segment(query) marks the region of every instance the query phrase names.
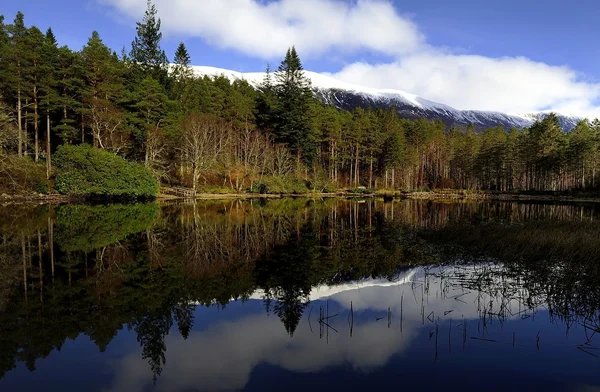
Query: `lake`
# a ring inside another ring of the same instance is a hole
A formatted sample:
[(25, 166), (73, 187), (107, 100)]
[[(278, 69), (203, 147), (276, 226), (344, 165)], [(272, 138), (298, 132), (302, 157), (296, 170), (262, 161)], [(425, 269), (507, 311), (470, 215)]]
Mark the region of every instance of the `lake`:
[(490, 202), (462, 202), (284, 199), (179, 203), (38, 206), (0, 205), (0, 391), (187, 391), (434, 390), (489, 391), (520, 390), (591, 391), (600, 389), (600, 205)]

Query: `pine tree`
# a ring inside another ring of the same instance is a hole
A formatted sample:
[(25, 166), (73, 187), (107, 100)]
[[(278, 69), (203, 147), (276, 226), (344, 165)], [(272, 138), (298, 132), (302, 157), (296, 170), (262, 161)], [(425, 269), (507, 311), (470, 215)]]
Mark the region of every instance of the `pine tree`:
[(39, 118), (40, 96), (40, 83), (44, 73), (43, 60), (43, 52), (45, 44), (45, 35), (36, 27), (34, 26), (29, 29), (27, 36), (27, 50), (31, 58), (31, 65), (27, 73), (31, 90), (31, 94), (33, 109), (34, 159), (36, 163), (39, 158), (39, 126), (40, 122)]
[(7, 97), (14, 97), (17, 117), (18, 141), (18, 156), (22, 156), (26, 152), (24, 148), (24, 143), (26, 146), (26, 131), (23, 124), (23, 104), (25, 96), (29, 86), (25, 71), (29, 67), (30, 61), (28, 57), (29, 53), (27, 49), (27, 38), (28, 32), (24, 22), (24, 15), (20, 12), (18, 12), (12, 25), (7, 26), (6, 30), (11, 35), (6, 48), (2, 55), (2, 72), (0, 80), (2, 89)]
[(183, 98), (187, 95), (186, 91), (190, 84), (190, 81), (193, 76), (193, 71), (191, 67), (191, 58), (184, 43), (182, 41), (178, 46), (174, 58), (173, 78), (175, 82), (174, 89), (175, 98), (178, 102), (182, 111), (185, 111), (184, 107), (186, 106)]
[[(70, 144), (79, 139), (82, 143), (85, 142), (84, 123), (82, 119), (85, 115), (85, 106), (83, 102), (83, 97), (86, 89), (84, 77), (83, 60), (81, 54), (72, 52), (67, 46), (58, 47), (56, 65), (56, 88), (58, 96), (57, 99), (61, 114), (58, 123), (54, 128), (61, 141), (66, 144)], [(79, 137), (77, 128), (78, 123), (81, 128), (81, 132)]]
[(59, 60), (57, 42), (51, 29), (48, 29), (43, 41), (41, 51), (40, 78), (39, 82), (40, 88), (40, 99), (41, 97), (40, 107), (45, 113), (45, 122), (46, 126), (45, 137), (45, 142), (46, 174), (49, 180), (52, 168), (51, 157), (51, 112), (59, 108), (59, 94), (57, 90), (58, 80), (57, 82), (58, 60)]
[(557, 177), (560, 173), (566, 157), (566, 136), (560, 125), (558, 118), (555, 113), (550, 113), (543, 119), (534, 123), (524, 135), (525, 139), (521, 145), (526, 149), (523, 154), (529, 168), (529, 189), (540, 190), (558, 190), (561, 188)]
[[(384, 134), (383, 133), (384, 138), (381, 155), (381, 165), (384, 172), (385, 187), (387, 188), (390, 183), (392, 189), (395, 188), (395, 169), (400, 166), (404, 157), (405, 141), (404, 129), (394, 107), (392, 109), (385, 112), (381, 120)], [(392, 175), (391, 174), (392, 181), (388, 184), (388, 173), (391, 169)]]
[[(126, 142), (122, 134), (116, 139), (109, 137), (114, 133), (123, 131), (124, 115), (117, 104), (123, 99), (124, 89), (124, 83), (122, 77), (122, 65), (116, 56), (112, 54), (109, 48), (104, 45), (98, 33), (95, 30), (81, 53), (85, 74), (86, 88), (83, 94), (83, 101), (86, 107), (87, 120), (92, 132), (92, 145), (101, 148), (111, 148), (119, 151)], [(104, 144), (110, 140), (115, 142), (110, 146)]]
[(142, 78), (149, 73), (157, 80), (162, 83), (166, 83), (168, 60), (165, 52), (161, 49), (160, 44), (162, 37), (162, 33), (160, 32), (161, 22), (160, 18), (157, 18), (157, 9), (151, 0), (148, 0), (147, 7), (142, 22), (137, 22), (136, 31), (137, 35), (132, 43), (132, 49), (130, 55), (133, 64), (141, 67), (143, 74)]
[(181, 41), (177, 48), (174, 57), (174, 62), (175, 64), (185, 68), (190, 67), (191, 63), (191, 59), (186, 47), (184, 43), (182, 42)]
[(265, 76), (259, 88), (260, 94), (257, 95), (256, 102), (256, 123), (258, 128), (264, 132), (269, 133), (273, 133), (274, 131), (276, 120), (275, 109), (277, 97), (276, 97), (271, 68), (267, 65)]
[(255, 105), (255, 91), (251, 85), (245, 80), (237, 80), (232, 83), (230, 91), (225, 98), (225, 104), (223, 112), (223, 119), (231, 123), (234, 128), (246, 130), (254, 129), (255, 125), (255, 115), (254, 111)]
[(275, 75), (276, 84), (274, 89), (277, 99), (275, 113), (275, 135), (279, 141), (285, 143), (292, 152), (297, 155), (299, 163), (301, 156), (307, 164), (313, 161), (316, 154), (316, 145), (314, 136), (311, 131), (310, 102), (313, 99), (310, 80), (306, 78), (300, 59), (294, 46), (287, 51), (287, 52)]
[(47, 42), (52, 45), (57, 45), (57, 41), (52, 29), (50, 28), (48, 28), (45, 35)]
[(129, 101), (131, 102), (131, 112), (130, 121), (135, 125), (135, 130), (136, 142), (143, 148), (144, 154), (143, 160), (146, 166), (150, 169), (157, 162), (164, 145), (162, 138), (162, 130), (165, 125), (165, 121), (171, 111), (171, 102), (159, 82), (148, 74), (139, 84), (138, 83), (130, 93)]
[(574, 172), (575, 180), (578, 187), (584, 189), (590, 185), (594, 187), (594, 167), (596, 156), (598, 137), (596, 130), (587, 120), (582, 120), (576, 126), (568, 135), (569, 145), (569, 162)]
[(5, 52), (8, 48), (9, 42), (9, 35), (7, 27), (4, 22), (5, 18), (4, 15), (0, 15), (0, 63), (1, 63), (4, 56), (5, 56)]

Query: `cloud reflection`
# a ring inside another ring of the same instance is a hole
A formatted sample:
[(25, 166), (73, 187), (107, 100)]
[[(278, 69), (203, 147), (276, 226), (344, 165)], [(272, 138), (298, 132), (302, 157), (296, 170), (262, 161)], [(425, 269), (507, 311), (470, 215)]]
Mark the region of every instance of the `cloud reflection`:
[[(232, 321), (217, 321), (204, 331), (193, 331), (185, 341), (177, 333), (166, 337), (167, 361), (157, 385), (159, 391), (192, 389), (209, 390), (236, 390), (244, 387), (248, 382), (253, 369), (260, 364), (267, 364), (298, 373), (319, 372), (331, 367), (349, 365), (359, 371), (366, 372), (385, 365), (393, 355), (402, 353), (416, 336), (423, 323), (434, 325), (433, 321), (472, 319), (479, 318), (481, 305), (501, 300), (477, 292), (448, 287), (441, 278), (434, 276), (426, 279), (422, 268), (408, 272), (396, 281), (368, 280), (345, 285), (316, 287), (311, 293), (313, 311), (305, 313), (293, 338), (289, 336), (278, 318), (263, 311)], [(148, 366), (138, 350), (113, 363), (116, 375), (111, 391), (123, 391), (140, 390), (151, 381)], [(317, 320), (320, 306), (328, 299), (330, 310), (340, 313), (327, 322), (339, 332), (330, 329), (328, 336), (321, 336)], [(354, 310), (353, 334), (351, 338), (348, 320), (351, 302)], [(519, 305), (515, 301), (503, 302), (509, 309)], [(388, 329), (387, 308), (391, 309), (391, 324)], [(257, 292), (252, 298), (260, 298), (261, 293)], [(445, 274), (457, 271), (439, 270)], [(402, 327), (399, 321), (402, 308)]]

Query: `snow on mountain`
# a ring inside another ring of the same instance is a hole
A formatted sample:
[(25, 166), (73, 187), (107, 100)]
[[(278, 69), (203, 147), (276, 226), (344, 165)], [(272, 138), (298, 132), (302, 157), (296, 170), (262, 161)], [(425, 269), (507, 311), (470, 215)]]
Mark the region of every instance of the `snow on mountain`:
[[(344, 82), (329, 76), (309, 71), (305, 71), (306, 78), (310, 78), (315, 95), (326, 103), (344, 109), (351, 110), (357, 107), (396, 108), (400, 116), (411, 119), (424, 118), (443, 121), (447, 126), (465, 127), (472, 123), (478, 131), (501, 125), (508, 129), (513, 127), (522, 128), (531, 126), (536, 120), (542, 119), (548, 114), (543, 112), (523, 115), (506, 114), (501, 112), (470, 110), (459, 110), (447, 105), (430, 101), (413, 94), (399, 90), (389, 89), (376, 89)], [(265, 77), (265, 72), (242, 73), (225, 69), (206, 66), (194, 66), (193, 70), (196, 75), (213, 77), (222, 75), (231, 80), (244, 80), (257, 89)], [(566, 132), (572, 130), (580, 119), (576, 117), (559, 115), (559, 119), (563, 128)]]

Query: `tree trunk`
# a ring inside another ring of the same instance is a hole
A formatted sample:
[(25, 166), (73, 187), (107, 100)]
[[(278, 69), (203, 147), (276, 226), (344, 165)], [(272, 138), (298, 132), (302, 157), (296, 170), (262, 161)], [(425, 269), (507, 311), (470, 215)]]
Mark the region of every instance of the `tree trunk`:
[(385, 173), (385, 181), (384, 188), (387, 189), (388, 189), (388, 171), (386, 168)]
[(24, 156), (28, 154), (28, 120), (28, 112), (27, 108), (29, 103), (27, 97), (25, 100), (24, 126), (23, 127), (23, 154)]
[(34, 149), (35, 147), (34, 155), (34, 159), (37, 163), (39, 159), (39, 127), (38, 104), (38, 98), (36, 81), (34, 78), (33, 96), (34, 118)]
[(22, 110), (21, 95), (21, 91), (20, 86), (17, 90), (17, 101), (18, 135), (18, 155), (19, 157), (23, 156), (23, 140), (22, 117)]
[(335, 167), (334, 169), (335, 164), (334, 143), (330, 143), (330, 163), (329, 161), (330, 169), (330, 178), (332, 182), (335, 181)]
[(149, 148), (150, 150), (149, 144), (147, 139), (145, 149), (145, 166), (148, 167), (149, 167), (150, 153)]
[(356, 147), (355, 166), (354, 175), (355, 173), (355, 186), (360, 186), (359, 167), (359, 146), (357, 142)]
[(194, 194), (196, 194), (197, 186), (198, 169), (197, 168), (195, 164), (193, 166), (193, 186)]
[(50, 179), (51, 168), (51, 155), (50, 134), (50, 121), (49, 110), (47, 110), (47, 114), (46, 119), (47, 123), (46, 136), (46, 163), (47, 179)]
[(372, 189), (373, 173), (373, 159), (374, 158), (370, 157), (370, 161), (369, 176), (369, 188)]

